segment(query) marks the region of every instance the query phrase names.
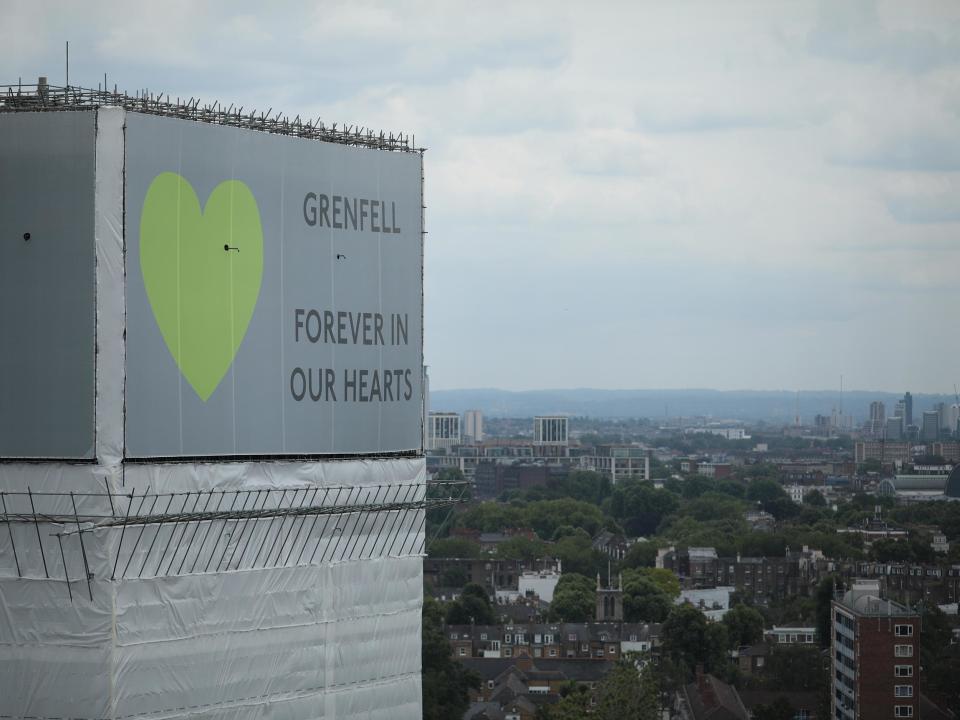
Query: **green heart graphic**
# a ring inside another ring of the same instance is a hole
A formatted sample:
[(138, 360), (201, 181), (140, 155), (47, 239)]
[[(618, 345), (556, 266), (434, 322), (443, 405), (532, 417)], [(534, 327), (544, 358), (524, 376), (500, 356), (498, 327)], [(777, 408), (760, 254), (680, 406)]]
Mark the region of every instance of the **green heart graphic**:
[(235, 180), (223, 181), (211, 193), (203, 210), (190, 183), (177, 173), (165, 172), (153, 179), (144, 200), (140, 226), (140, 265), (148, 298), (165, 343), (183, 375), (204, 402), (210, 397), (228, 370), (245, 335), (259, 295), (263, 266), (263, 237), (257, 202), (245, 183)]

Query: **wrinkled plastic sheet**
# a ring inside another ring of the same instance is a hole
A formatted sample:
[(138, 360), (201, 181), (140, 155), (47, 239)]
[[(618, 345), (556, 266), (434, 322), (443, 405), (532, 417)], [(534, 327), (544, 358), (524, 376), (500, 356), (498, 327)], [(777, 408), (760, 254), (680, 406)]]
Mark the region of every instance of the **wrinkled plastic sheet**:
[[(417, 554), (393, 558), (386, 553), (360, 560), (304, 562), (295, 566), (165, 575), (161, 573), (112, 582), (119, 543), (116, 529), (79, 534), (54, 536), (74, 528), (66, 522), (13, 523), (0, 530), (0, 718), (99, 719), (192, 717), (291, 720), (305, 718), (384, 720), (421, 718), (420, 648), (423, 562)], [(0, 464), (0, 493), (54, 493), (33, 498), (45, 514), (69, 516), (76, 504), (78, 514), (112, 514), (125, 493), (366, 486), (425, 482), (423, 458), (332, 461), (147, 464), (123, 465), (124, 296), (123, 229), (123, 109), (98, 110), (95, 231), (97, 262), (96, 464), (14, 463)], [(413, 513), (405, 530), (413, 548), (421, 547), (423, 511)], [(29, 497), (6, 495), (9, 512), (30, 513)], [(68, 584), (64, 570), (84, 566), (84, 577), (71, 576)]]

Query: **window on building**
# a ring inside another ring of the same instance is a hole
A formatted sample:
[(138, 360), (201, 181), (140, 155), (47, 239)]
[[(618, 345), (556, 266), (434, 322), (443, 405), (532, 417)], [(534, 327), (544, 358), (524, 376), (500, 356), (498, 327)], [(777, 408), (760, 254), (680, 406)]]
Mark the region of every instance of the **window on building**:
[(913, 665), (895, 665), (895, 677), (913, 677)]
[(895, 626), (895, 635), (899, 637), (913, 637), (913, 626), (906, 624), (899, 624)]
[(895, 645), (895, 657), (913, 657), (913, 645)]
[(906, 718), (913, 717), (913, 706), (909, 705), (895, 705), (895, 717), (900, 718)]
[(512, 635), (510, 634), (505, 634), (504, 637), (504, 641), (502, 641), (506, 644), (511, 644), (512, 642)]
[(488, 638), (487, 634), (485, 633), (481, 633), (480, 638), (481, 641), (486, 641)]
[(452, 640), (456, 640), (458, 639), (458, 635), (456, 632), (452, 632), (451, 634), (450, 632), (450, 639)]
[(608, 648), (608, 653), (611, 654), (615, 654), (616, 652), (616, 648), (614, 645), (610, 645)]
[(458, 655), (462, 657), (467, 655), (466, 654), (466, 649), (463, 647), (459, 647), (458, 650)]
[(534, 648), (534, 657), (538, 658), (542, 657), (542, 648), (538, 647)]
[(512, 648), (507, 647), (509, 648), (504, 648), (504, 649), (503, 653), (504, 657), (512, 657)]
[(551, 647), (549, 650), (549, 656), (552, 657), (556, 657), (557, 655), (557, 651), (555, 647)]
[(576, 634), (572, 633), (571, 632), (568, 636), (568, 641), (573, 642), (575, 642), (577, 638)]
[(913, 685), (895, 685), (895, 697), (904, 698), (908, 698), (913, 697)]
[(487, 684), (488, 689), (493, 689), (494, 687), (494, 682), (493, 680), (489, 680), (488, 679)]
[(494, 640), (490, 642), (490, 649), (496, 651), (500, 650), (501, 645), (500, 641), (496, 640)]

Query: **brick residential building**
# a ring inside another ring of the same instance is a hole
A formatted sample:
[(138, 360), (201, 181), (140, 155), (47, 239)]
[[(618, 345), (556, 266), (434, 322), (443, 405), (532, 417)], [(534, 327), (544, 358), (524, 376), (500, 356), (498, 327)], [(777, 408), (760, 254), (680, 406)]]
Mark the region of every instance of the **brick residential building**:
[(857, 580), (842, 598), (832, 601), (832, 632), (831, 639), (833, 716), (838, 720), (878, 720), (919, 717), (919, 649), (920, 621), (919, 614), (908, 607), (880, 597), (879, 582), (871, 580)]

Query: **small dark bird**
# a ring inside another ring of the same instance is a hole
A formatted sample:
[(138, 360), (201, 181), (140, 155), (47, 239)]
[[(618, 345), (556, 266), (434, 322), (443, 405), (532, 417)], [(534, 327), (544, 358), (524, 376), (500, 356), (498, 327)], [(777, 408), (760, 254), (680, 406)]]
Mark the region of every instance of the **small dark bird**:
[(337, 255), (336, 253), (336, 259), (340, 260), (341, 259), (346, 259), (347, 256), (343, 254), (338, 253)]

